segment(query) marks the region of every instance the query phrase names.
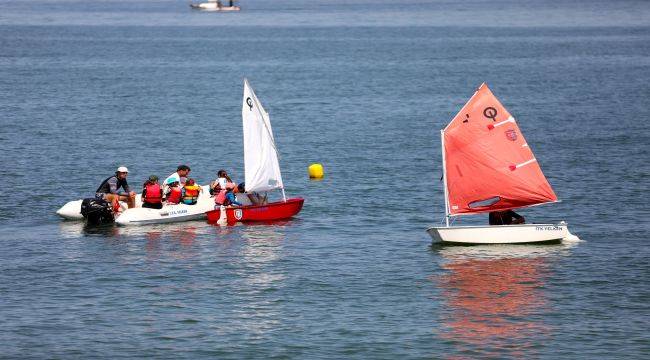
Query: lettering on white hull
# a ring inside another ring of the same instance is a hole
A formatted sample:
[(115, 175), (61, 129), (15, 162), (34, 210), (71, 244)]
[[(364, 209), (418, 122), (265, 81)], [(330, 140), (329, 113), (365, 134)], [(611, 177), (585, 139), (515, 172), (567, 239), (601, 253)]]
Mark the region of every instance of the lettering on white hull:
[(181, 210), (176, 210), (160, 212), (160, 216), (170, 216), (186, 214), (188, 213), (188, 210), (186, 209), (179, 209)]
[(560, 231), (563, 229), (559, 226), (536, 226), (535, 229), (537, 231)]

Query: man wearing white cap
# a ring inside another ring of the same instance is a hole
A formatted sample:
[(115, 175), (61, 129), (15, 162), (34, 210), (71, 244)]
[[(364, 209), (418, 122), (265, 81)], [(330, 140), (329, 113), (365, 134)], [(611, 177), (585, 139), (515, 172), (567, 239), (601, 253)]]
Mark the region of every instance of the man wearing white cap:
[[(133, 208), (135, 205), (135, 192), (131, 191), (126, 180), (128, 173), (128, 169), (124, 166), (119, 166), (114, 175), (104, 180), (96, 191), (96, 197), (109, 201), (110, 201), (116, 209), (118, 201), (126, 201), (129, 208)], [(117, 192), (121, 187), (124, 192)]]

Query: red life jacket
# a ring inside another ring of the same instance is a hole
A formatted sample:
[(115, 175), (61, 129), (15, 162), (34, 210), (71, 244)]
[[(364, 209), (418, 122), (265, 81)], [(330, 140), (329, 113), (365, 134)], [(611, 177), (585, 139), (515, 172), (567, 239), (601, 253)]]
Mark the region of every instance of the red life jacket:
[(176, 186), (177, 187), (170, 188), (170, 191), (167, 197), (167, 202), (171, 204), (178, 204), (180, 201), (182, 196), (182, 192), (180, 187)]
[(162, 201), (162, 191), (161, 186), (157, 183), (150, 183), (145, 186), (146, 193), (145, 191), (145, 196), (142, 201), (151, 204), (160, 204)]
[(215, 197), (215, 204), (220, 205), (225, 205), (226, 199), (227, 190), (219, 190), (216, 196)]

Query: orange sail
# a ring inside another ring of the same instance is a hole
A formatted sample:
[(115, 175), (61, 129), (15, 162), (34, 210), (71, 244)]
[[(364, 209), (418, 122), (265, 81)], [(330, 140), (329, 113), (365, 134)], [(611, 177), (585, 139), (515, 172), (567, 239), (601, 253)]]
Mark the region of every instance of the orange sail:
[(447, 212), (451, 215), (470, 214), (510, 209), (557, 201), (556, 196), (541, 170), (533, 154), (515, 120), (484, 83), (442, 132), (443, 139), (445, 175), (448, 204)]

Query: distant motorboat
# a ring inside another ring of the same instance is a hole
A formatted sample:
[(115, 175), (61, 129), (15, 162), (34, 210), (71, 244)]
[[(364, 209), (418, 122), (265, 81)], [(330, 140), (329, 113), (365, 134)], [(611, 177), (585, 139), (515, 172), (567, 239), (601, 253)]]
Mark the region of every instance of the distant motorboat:
[(193, 9), (205, 11), (225, 11), (223, 12), (232, 11), (240, 11), (240, 7), (235, 5), (233, 0), (229, 1), (227, 6), (222, 3), (221, 0), (209, 0), (206, 2), (194, 4), (190, 4), (190, 7)]

